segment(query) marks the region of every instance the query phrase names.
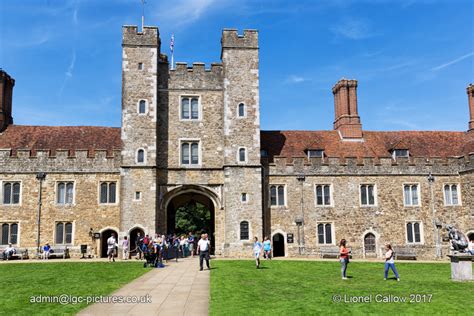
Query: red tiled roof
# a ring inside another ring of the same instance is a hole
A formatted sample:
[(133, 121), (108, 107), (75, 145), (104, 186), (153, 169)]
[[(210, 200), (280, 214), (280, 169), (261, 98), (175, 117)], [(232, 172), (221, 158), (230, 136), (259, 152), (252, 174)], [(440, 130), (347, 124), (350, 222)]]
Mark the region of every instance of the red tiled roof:
[(412, 157), (451, 157), (462, 156), (474, 151), (474, 133), (459, 132), (417, 131), (378, 132), (368, 131), (363, 132), (364, 142), (345, 141), (341, 140), (337, 131), (261, 131), (261, 148), (267, 151), (271, 160), (274, 156), (293, 157), (305, 157), (307, 149), (323, 149), (327, 157), (390, 157), (392, 149), (408, 149)]
[(59, 149), (74, 151), (77, 150), (89, 150), (90, 153), (96, 150), (107, 150), (107, 154), (111, 155), (113, 150), (121, 150), (121, 145), (120, 128), (106, 127), (82, 126), (33, 126), (11, 125), (2, 133), (0, 133), (0, 149), (11, 149), (14, 155), (17, 149), (30, 149), (34, 155), (36, 150), (51, 150), (51, 155), (55, 155), (55, 151)]

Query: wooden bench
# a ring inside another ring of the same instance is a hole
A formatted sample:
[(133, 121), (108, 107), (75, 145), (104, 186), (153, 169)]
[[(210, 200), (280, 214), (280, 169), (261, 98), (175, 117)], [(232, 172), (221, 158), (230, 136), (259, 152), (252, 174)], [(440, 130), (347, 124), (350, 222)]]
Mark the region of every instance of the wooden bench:
[[(330, 257), (338, 258), (340, 253), (339, 247), (337, 246), (321, 246), (319, 250), (319, 252), (320, 258), (324, 258), (325, 256)], [(350, 252), (349, 257), (352, 258), (352, 253), (351, 248), (348, 248)]]
[(400, 258), (416, 260), (417, 256), (415, 249), (410, 247), (395, 247), (394, 245), (393, 250), (395, 254), (395, 259), (400, 259)]
[(48, 259), (49, 258), (64, 258), (62, 259), (70, 258), (69, 251), (70, 250), (66, 247), (58, 247), (56, 248), (51, 248), (50, 251)]
[[(19, 249), (7, 259), (10, 260), (21, 259), (19, 260), (27, 259), (29, 258), (28, 253), (28, 249), (22, 249), (24, 250)], [(1, 250), (2, 256), (4, 250)]]

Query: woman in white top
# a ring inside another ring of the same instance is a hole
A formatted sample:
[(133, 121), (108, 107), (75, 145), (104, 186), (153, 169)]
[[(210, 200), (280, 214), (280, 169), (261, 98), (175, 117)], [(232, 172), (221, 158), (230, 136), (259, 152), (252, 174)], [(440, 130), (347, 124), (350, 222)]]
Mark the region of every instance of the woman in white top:
[(385, 262), (385, 271), (384, 280), (387, 280), (389, 269), (389, 268), (392, 269), (393, 272), (398, 281), (400, 281), (400, 279), (397, 271), (394, 264), (394, 252), (391, 245), (389, 244), (386, 245)]

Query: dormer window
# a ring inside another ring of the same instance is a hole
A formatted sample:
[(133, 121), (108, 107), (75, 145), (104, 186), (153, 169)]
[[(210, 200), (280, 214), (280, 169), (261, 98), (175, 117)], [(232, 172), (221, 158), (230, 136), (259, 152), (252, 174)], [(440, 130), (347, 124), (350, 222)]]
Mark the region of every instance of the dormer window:
[(393, 159), (402, 158), (408, 158), (409, 156), (409, 150), (407, 149), (395, 149), (392, 151), (392, 155)]
[(324, 158), (324, 150), (319, 149), (317, 150), (308, 150), (307, 152), (308, 158)]

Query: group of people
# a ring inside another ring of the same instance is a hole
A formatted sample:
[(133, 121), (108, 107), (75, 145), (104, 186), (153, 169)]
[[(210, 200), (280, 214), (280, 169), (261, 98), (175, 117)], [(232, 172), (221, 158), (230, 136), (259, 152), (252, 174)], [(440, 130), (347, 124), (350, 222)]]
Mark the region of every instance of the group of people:
[[(394, 260), (395, 254), (391, 245), (386, 243), (385, 249), (385, 253), (384, 257), (385, 261), (384, 276), (384, 280), (387, 280), (389, 271), (391, 269), (396, 277), (397, 281), (401, 281), (399, 275), (395, 266)], [(346, 245), (346, 240), (342, 239), (339, 244), (339, 255), (341, 266), (341, 271), (342, 279), (347, 279), (346, 270), (347, 272), (347, 266), (349, 262), (349, 257), (351, 253), (350, 249)]]
[[(168, 236), (157, 234), (151, 238), (148, 234), (142, 237), (139, 232), (135, 241), (135, 247), (137, 254), (137, 259), (142, 259), (144, 254), (149, 252), (156, 253), (161, 253), (166, 260), (174, 257), (177, 261), (179, 257), (183, 258), (189, 256), (195, 256), (195, 235), (190, 231), (187, 236), (185, 235), (178, 236), (175, 234), (169, 234)], [(128, 241), (122, 244), (123, 250), (128, 249)], [(128, 258), (128, 253), (124, 254), (124, 258)]]

